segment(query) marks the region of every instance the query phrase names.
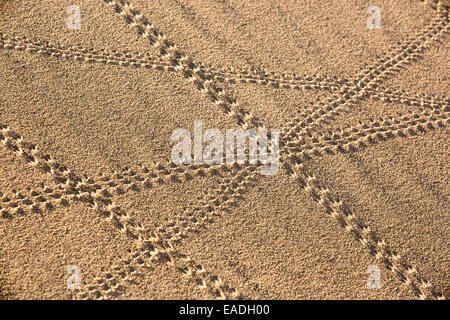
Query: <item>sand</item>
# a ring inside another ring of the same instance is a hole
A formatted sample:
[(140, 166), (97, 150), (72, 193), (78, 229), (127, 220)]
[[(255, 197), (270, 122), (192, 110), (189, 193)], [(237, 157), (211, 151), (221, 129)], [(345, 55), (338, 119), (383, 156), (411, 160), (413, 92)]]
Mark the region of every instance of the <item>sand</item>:
[[(448, 1), (377, 0), (381, 13), (380, 29), (367, 29), (369, 1), (247, 1), (235, 0), (77, 1), (81, 14), (80, 29), (67, 29), (68, 9), (74, 1), (49, 0), (38, 4), (29, 0), (0, 1), (0, 299), (446, 299), (450, 296), (449, 141), (449, 80)], [(221, 165), (194, 164), (177, 166), (170, 162), (172, 132), (179, 127), (193, 132), (194, 121), (201, 121), (205, 129), (281, 129), (280, 170), (271, 176), (260, 175), (261, 164)], [(68, 289), (68, 266), (77, 266), (81, 276), (79, 289)]]

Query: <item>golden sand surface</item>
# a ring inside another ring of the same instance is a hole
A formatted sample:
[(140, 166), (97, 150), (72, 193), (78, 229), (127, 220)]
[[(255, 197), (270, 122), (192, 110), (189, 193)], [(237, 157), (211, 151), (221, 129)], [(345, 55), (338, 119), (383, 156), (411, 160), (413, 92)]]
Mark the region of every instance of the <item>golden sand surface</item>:
[[(446, 299), (450, 296), (449, 141), (449, 2), (432, 0), (321, 1), (177, 0), (5, 0), (0, 2), (0, 299)], [(172, 132), (179, 127), (192, 131), (196, 120), (206, 129), (280, 129), (280, 169), (275, 175), (260, 175), (261, 164), (189, 164), (178, 166), (170, 162)], [(368, 29), (369, 5), (380, 7), (381, 28)], [(69, 265), (80, 268), (81, 288), (68, 289)], [(80, 8), (80, 28), (69, 28), (70, 5)], [(381, 283), (376, 289), (367, 285), (375, 265)]]

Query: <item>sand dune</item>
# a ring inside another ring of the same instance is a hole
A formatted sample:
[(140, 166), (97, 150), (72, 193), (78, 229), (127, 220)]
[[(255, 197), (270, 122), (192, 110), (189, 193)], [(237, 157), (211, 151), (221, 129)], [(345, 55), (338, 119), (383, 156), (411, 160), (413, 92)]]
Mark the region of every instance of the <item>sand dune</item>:
[[(77, 1), (51, 0), (37, 4), (29, 0), (0, 1), (0, 299), (430, 299), (446, 299), (450, 294), (449, 152), (450, 82), (448, 1), (378, 0), (370, 12), (370, 1), (268, 1), (215, 0), (201, 1), (173, 0), (81, 0)], [(280, 167), (275, 175), (261, 175), (262, 163), (226, 164), (195, 163), (178, 165), (171, 162), (172, 134), (178, 127), (194, 133), (194, 121), (201, 121), (204, 130), (215, 128), (224, 133), (229, 129), (280, 129)], [(72, 291), (67, 282), (79, 276), (80, 287)]]

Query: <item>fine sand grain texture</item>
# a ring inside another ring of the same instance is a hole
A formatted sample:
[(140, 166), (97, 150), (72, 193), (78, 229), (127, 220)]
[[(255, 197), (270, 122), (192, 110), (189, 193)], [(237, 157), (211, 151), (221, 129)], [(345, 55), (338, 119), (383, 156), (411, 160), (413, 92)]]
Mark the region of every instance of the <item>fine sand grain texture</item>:
[[(447, 299), (450, 294), (450, 206), (449, 163), (450, 80), (449, 1), (426, 0), (329, 1), (165, 0), (51, 0), (40, 2), (25, 0), (0, 0), (0, 299)], [(272, 175), (261, 175), (262, 162), (238, 164), (173, 164), (171, 134), (179, 127), (194, 133), (194, 121), (202, 122), (203, 131), (216, 127), (224, 136), (227, 129), (278, 129), (280, 133), (279, 171)], [(75, 4), (80, 11), (79, 27), (70, 16), (76, 14)], [(375, 21), (370, 16), (380, 14), (378, 28), (368, 28)]]

